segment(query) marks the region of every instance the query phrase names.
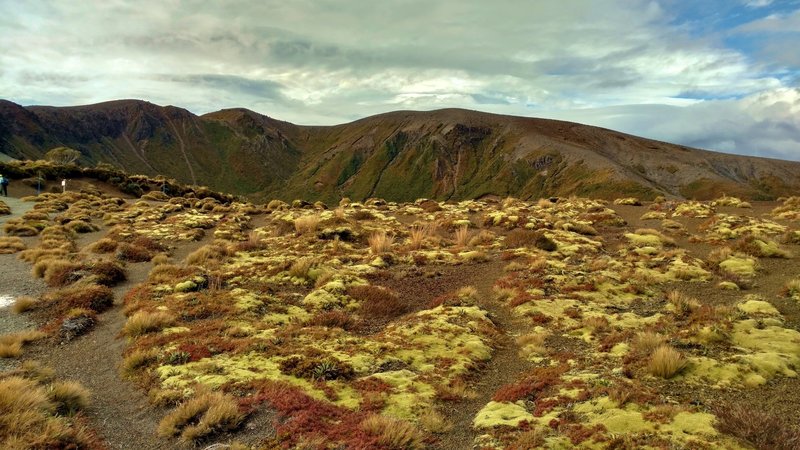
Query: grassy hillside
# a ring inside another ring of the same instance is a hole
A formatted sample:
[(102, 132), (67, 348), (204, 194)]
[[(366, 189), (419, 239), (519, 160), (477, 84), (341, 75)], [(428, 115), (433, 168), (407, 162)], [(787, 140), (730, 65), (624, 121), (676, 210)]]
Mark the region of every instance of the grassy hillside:
[(22, 107), (7, 101), (0, 102), (0, 151), (16, 158), (37, 159), (54, 146), (68, 146), (81, 151), (80, 164), (109, 163), (131, 173), (168, 176), (184, 183), (196, 184), (261, 200), (272, 198), (318, 200), (333, 203), (344, 197), (360, 200), (375, 196), (395, 201), (407, 201), (422, 197), (444, 200), (461, 200), (490, 195), (512, 195), (526, 200), (549, 196), (588, 195), (604, 198), (630, 194), (652, 199), (658, 195), (708, 200), (722, 192), (750, 199), (770, 199), (796, 192), (800, 187), (800, 163), (714, 153), (640, 138), (603, 129), (565, 122), (495, 115), (463, 110), (388, 113), (333, 127), (300, 127), (242, 109), (228, 109), (198, 117), (185, 110), (171, 106), (163, 107), (140, 101), (126, 100), (79, 107)]

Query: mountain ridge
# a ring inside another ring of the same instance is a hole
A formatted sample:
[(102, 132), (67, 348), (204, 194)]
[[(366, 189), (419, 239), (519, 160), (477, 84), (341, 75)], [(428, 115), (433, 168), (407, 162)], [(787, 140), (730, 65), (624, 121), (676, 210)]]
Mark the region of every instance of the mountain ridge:
[(392, 111), (332, 126), (296, 125), (243, 108), (228, 108), (198, 116), (177, 106), (161, 106), (141, 100), (116, 100), (97, 104), (65, 107), (23, 106), (0, 99), (0, 152), (19, 159), (37, 159), (54, 146), (68, 146), (81, 151), (80, 164), (110, 163), (132, 173), (166, 176), (257, 199), (296, 198), (334, 202), (343, 195), (357, 200), (375, 196), (393, 200), (411, 200), (422, 197), (443, 200), (456, 200), (492, 195), (526, 198), (571, 194), (610, 198), (623, 195), (650, 197), (658, 195), (704, 199), (725, 193), (752, 199), (768, 199), (800, 191), (800, 162), (720, 153), (643, 138), (603, 128), (558, 120), (510, 116), (453, 108), (430, 111)]

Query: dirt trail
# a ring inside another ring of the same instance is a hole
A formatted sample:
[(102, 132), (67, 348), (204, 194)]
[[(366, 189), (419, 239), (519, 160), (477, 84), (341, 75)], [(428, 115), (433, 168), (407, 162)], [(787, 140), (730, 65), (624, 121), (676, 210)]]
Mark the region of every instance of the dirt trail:
[(114, 288), (115, 303), (111, 310), (99, 315), (97, 326), (88, 334), (65, 344), (44, 347), (35, 356), (54, 369), (59, 377), (78, 381), (91, 391), (92, 401), (87, 415), (92, 425), (111, 448), (144, 450), (179, 447), (178, 444), (156, 438), (155, 430), (161, 414), (148, 405), (147, 399), (140, 390), (130, 383), (121, 379), (118, 374), (118, 369), (126, 343), (119, 333), (126, 320), (123, 312), (122, 301), (127, 290), (145, 280), (150, 267), (149, 263), (128, 264), (127, 270), (128, 280)]
[(6, 203), (10, 207), (11, 211), (11, 215), (0, 215), (0, 227), (9, 220), (20, 217), (26, 212), (32, 209), (35, 203), (31, 202), (27, 202), (23, 201), (18, 198), (9, 196), (10, 197), (6, 197), (0, 196), (0, 200)]
[(447, 403), (443, 411), (449, 422), (453, 424), (453, 428), (439, 444), (441, 450), (461, 450), (473, 448), (474, 439), (478, 435), (471, 425), (476, 415), (490, 400), (498, 388), (516, 380), (520, 373), (531, 367), (529, 363), (519, 357), (519, 347), (514, 338), (525, 332), (527, 328), (519, 318), (513, 316), (507, 307), (495, 300), (492, 290), (495, 281), (503, 275), (502, 267), (498, 262), (488, 265), (477, 272), (467, 272), (463, 285), (474, 285), (478, 290), (479, 306), (488, 311), (492, 320), (501, 334), (496, 350), (485, 368), (478, 373), (474, 388), (477, 394), (475, 398), (453, 403)]
[[(42, 280), (31, 277), (29, 264), (17, 258), (19, 254), (0, 254), (0, 303), (4, 304), (9, 300), (25, 295), (37, 296), (45, 291), (46, 287)], [(31, 328), (35, 325), (23, 315), (13, 313), (10, 304), (4, 307), (0, 305), (0, 334), (9, 333)], [(19, 217), (32, 208), (34, 204), (30, 202), (24, 202), (14, 197), (0, 197), (11, 209), (12, 213), (8, 215), (0, 215), (0, 229), (6, 221)], [(18, 360), (1, 358), (0, 363), (0, 371), (15, 367), (19, 362)], [(37, 238), (22, 238), (28, 246), (35, 242)], [(5, 233), (0, 233), (0, 236), (5, 236)]]

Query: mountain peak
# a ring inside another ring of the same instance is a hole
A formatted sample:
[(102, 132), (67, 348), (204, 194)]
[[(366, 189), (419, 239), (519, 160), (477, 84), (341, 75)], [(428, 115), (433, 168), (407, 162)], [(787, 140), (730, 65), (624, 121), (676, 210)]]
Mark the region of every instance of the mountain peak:
[(749, 198), (773, 198), (800, 190), (800, 163), (709, 152), (633, 136), (601, 128), (556, 120), (508, 116), (455, 108), (426, 111), (393, 111), (335, 126), (297, 126), (242, 108), (228, 108), (198, 116), (176, 106), (161, 106), (141, 100), (127, 99), (73, 107), (21, 106), (5, 101), (0, 104), (0, 151), (16, 158), (38, 158), (54, 146), (69, 146), (82, 151), (81, 163), (109, 162), (133, 173), (162, 174), (185, 182), (203, 184), (219, 190), (261, 198), (303, 198), (334, 202), (344, 195), (357, 200), (375, 196), (393, 200), (411, 200), (421, 197), (456, 200), (487, 195), (516, 196), (524, 199), (555, 195), (580, 195), (609, 198), (624, 195), (709, 198), (724, 193)]

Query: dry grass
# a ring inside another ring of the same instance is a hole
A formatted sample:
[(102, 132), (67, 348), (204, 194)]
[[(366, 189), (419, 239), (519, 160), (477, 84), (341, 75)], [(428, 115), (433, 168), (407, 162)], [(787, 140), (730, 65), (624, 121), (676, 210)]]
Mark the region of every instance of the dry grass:
[(137, 337), (151, 332), (158, 331), (173, 324), (175, 320), (174, 316), (166, 312), (160, 311), (152, 312), (140, 311), (129, 317), (123, 329), (123, 333), (130, 337)]
[(440, 434), (448, 432), (454, 427), (444, 416), (434, 409), (429, 409), (424, 411), (419, 415), (418, 420), (419, 425), (425, 430), (431, 433)]
[(22, 240), (18, 237), (0, 237), (0, 254), (10, 254), (18, 252), (26, 249), (26, 246)]
[(102, 238), (89, 246), (88, 250), (93, 253), (100, 254), (113, 253), (117, 248), (118, 244), (115, 240), (108, 238)]
[(10, 221), (3, 225), (3, 230), (7, 235), (12, 236), (35, 236), (40, 232), (35, 227), (19, 222)]
[(467, 226), (463, 226), (459, 228), (454, 232), (454, 238), (456, 248), (463, 248), (467, 246), (469, 242), (471, 235)]
[(393, 318), (406, 313), (410, 310), (408, 303), (401, 300), (396, 293), (386, 288), (372, 285), (355, 285), (349, 287), (347, 291), (348, 295), (360, 303), (359, 312), (363, 317), (371, 319), (386, 319)]
[(52, 287), (60, 287), (77, 281), (81, 276), (79, 272), (81, 268), (79, 264), (63, 259), (48, 259), (37, 262), (32, 269), (32, 274), (36, 277), (44, 278), (45, 282)]
[(418, 250), (422, 248), (425, 240), (428, 236), (428, 227), (413, 227), (409, 233), (408, 246), (413, 250)]
[(164, 253), (160, 253), (156, 255), (151, 259), (151, 261), (154, 266), (158, 266), (168, 264), (170, 261), (170, 256)]
[(0, 358), (14, 358), (18, 357), (22, 355), (22, 343), (17, 341), (10, 342), (0, 342)]
[(680, 352), (667, 345), (661, 345), (651, 355), (647, 368), (648, 372), (655, 376), (667, 379), (672, 377), (681, 371), (686, 367), (687, 362)]
[(394, 450), (424, 449), (424, 435), (411, 423), (379, 415), (373, 415), (361, 421), (361, 428), (368, 434), (377, 438), (377, 443), (385, 448)]
[(296, 232), (301, 235), (315, 232), (320, 224), (321, 219), (319, 214), (313, 214), (296, 218), (294, 221), (294, 227)]
[(785, 288), (785, 296), (792, 297), (800, 299), (800, 279), (794, 279), (786, 283)]
[[(52, 402), (48, 392), (62, 393), (63, 389), (59, 383), (49, 386), (43, 385), (44, 379), (27, 378), (25, 370), (18, 370), (20, 376), (14, 375), (0, 378), (0, 448), (12, 450), (20, 449), (65, 449), (69, 448), (92, 449), (102, 448), (86, 432), (84, 428), (71, 423), (65, 418), (56, 415), (63, 404)], [(69, 404), (75, 406), (74, 402)]]
[(800, 448), (800, 428), (797, 424), (795, 417), (787, 417), (773, 411), (755, 409), (748, 405), (727, 403), (717, 406), (713, 411), (717, 419), (715, 426), (719, 431), (733, 436), (757, 449), (784, 450), (795, 450)]
[(297, 278), (304, 279), (308, 278), (309, 270), (314, 266), (314, 260), (311, 258), (300, 258), (293, 263), (289, 269), (290, 276)]
[(79, 383), (72, 381), (60, 381), (52, 384), (47, 392), (49, 398), (56, 406), (57, 412), (62, 415), (72, 415), (79, 411), (87, 408), (89, 404), (90, 392)]
[(153, 349), (143, 350), (137, 349), (132, 352), (123, 358), (123, 360), (120, 366), (120, 373), (126, 377), (131, 377), (137, 374), (138, 370), (151, 363), (157, 361), (158, 357), (158, 351)]
[(368, 238), (368, 242), (371, 252), (375, 255), (380, 255), (386, 253), (390, 251), (394, 241), (394, 237), (387, 235), (385, 231), (381, 231), (373, 234)]
[(526, 357), (528, 356), (542, 354), (546, 351), (545, 344), (546, 339), (550, 336), (550, 332), (545, 331), (541, 332), (536, 332), (523, 335), (517, 337), (516, 341), (520, 348), (520, 352), (521, 356)]
[(12, 306), (12, 312), (19, 314), (29, 311), (37, 307), (39, 301), (35, 298), (30, 296), (21, 296), (16, 298), (14, 303)]
[(225, 253), (224, 249), (214, 245), (205, 245), (190, 253), (186, 258), (186, 264), (207, 267), (210, 265), (217, 265), (220, 261)]
[(37, 340), (44, 338), (47, 334), (38, 330), (27, 330), (18, 332), (5, 334), (0, 337), (0, 358), (14, 358), (20, 356), (24, 345)]
[(697, 300), (686, 295), (678, 291), (674, 290), (667, 293), (667, 300), (676, 315), (680, 317), (687, 316), (696, 310), (700, 308), (701, 304)]
[(660, 334), (653, 332), (647, 331), (638, 333), (633, 340), (632, 347), (634, 351), (642, 355), (651, 355), (655, 350), (663, 345), (666, 341), (665, 337)]
[(713, 250), (707, 255), (706, 260), (712, 264), (717, 265), (721, 262), (729, 258), (733, 254), (733, 250), (729, 247), (721, 247)]
[(223, 431), (227, 431), (237, 428), (246, 416), (240, 411), (237, 401), (233, 397), (220, 393), (212, 392), (202, 394), (180, 405), (160, 421), (157, 432), (162, 436), (175, 436), (180, 434), (182, 440), (186, 442), (194, 442), (208, 435)]
[(511, 450), (525, 450), (543, 448), (546, 442), (545, 439), (547, 433), (538, 428), (522, 432), (508, 448)]
[(115, 255), (117, 259), (132, 262), (148, 262), (153, 256), (153, 252), (145, 247), (137, 245), (125, 243), (121, 243), (118, 247)]
[(436, 388), (437, 397), (442, 400), (447, 401), (458, 401), (466, 399), (473, 399), (477, 398), (479, 394), (469, 386), (466, 382), (461, 379), (456, 379), (445, 385), (438, 385)]

